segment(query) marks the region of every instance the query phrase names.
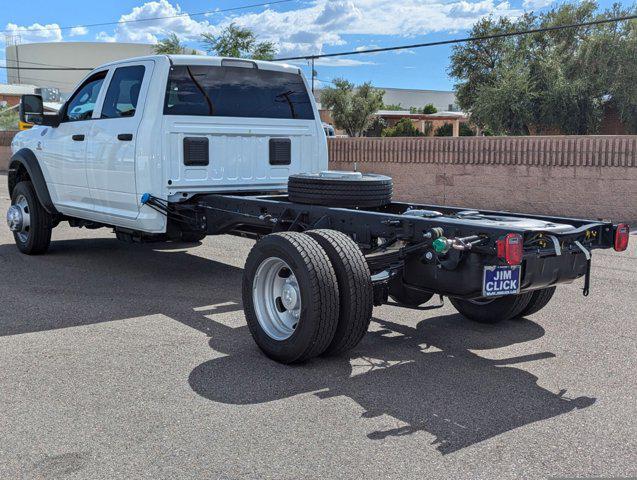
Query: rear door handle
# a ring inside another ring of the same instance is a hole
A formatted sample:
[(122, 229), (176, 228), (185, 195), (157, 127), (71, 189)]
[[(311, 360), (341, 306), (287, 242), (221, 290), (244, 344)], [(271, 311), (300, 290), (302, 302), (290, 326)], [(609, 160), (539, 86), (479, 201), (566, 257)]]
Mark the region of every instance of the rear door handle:
[(77, 135), (72, 135), (72, 140), (75, 141), (84, 141), (85, 137), (85, 135), (83, 134), (75, 134)]
[(132, 141), (133, 137), (133, 135), (129, 133), (127, 134), (118, 134), (117, 136), (118, 140), (123, 141)]

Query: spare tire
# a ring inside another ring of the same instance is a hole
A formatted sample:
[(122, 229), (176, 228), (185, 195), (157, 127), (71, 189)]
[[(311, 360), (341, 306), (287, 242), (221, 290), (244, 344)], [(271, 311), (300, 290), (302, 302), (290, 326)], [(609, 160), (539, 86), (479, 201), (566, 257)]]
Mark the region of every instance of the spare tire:
[(290, 201), (297, 203), (349, 208), (354, 207), (378, 207), (391, 203), (393, 183), (391, 178), (383, 175), (355, 172), (328, 171), (315, 174), (297, 174), (289, 176), (288, 187), (288, 196)]

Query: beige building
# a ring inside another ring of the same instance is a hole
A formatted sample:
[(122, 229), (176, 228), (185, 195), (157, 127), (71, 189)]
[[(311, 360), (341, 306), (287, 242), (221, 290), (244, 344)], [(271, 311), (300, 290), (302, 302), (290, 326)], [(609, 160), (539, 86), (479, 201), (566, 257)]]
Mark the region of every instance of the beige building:
[(113, 61), (133, 57), (153, 54), (153, 45), (147, 44), (92, 42), (52, 42), (48, 43), (34, 43), (11, 45), (6, 46), (6, 64), (10, 67), (18, 67), (7, 71), (8, 84), (27, 84), (42, 87), (50, 87), (57, 88), (63, 93), (70, 93), (79, 81), (87, 75), (88, 71), (50, 70), (34, 70), (34, 68), (58, 68), (62, 67), (91, 68)]

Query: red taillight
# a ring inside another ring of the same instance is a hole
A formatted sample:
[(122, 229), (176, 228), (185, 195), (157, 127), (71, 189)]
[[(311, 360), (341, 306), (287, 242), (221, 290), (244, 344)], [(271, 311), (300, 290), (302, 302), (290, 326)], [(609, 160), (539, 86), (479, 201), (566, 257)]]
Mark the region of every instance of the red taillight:
[(629, 231), (630, 229), (628, 224), (623, 223), (618, 225), (615, 232), (614, 245), (614, 249), (619, 252), (626, 250), (628, 245), (629, 239)]
[(497, 248), (497, 254), (498, 258), (505, 260), (508, 265), (517, 265), (521, 264), (523, 256), (523, 237), (519, 234), (510, 233), (506, 235), (504, 239), (499, 240), (496, 242)]

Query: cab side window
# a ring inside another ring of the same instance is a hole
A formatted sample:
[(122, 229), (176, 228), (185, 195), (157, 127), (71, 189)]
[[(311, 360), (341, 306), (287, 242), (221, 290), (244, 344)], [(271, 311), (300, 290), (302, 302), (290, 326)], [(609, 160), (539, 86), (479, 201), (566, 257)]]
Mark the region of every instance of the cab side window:
[(102, 71), (88, 78), (76, 93), (70, 99), (65, 110), (64, 116), (62, 121), (78, 121), (91, 119), (101, 88), (107, 73), (106, 71)]
[(102, 109), (101, 118), (112, 118), (133, 117), (135, 114), (145, 70), (145, 66), (129, 66), (117, 68), (114, 72), (107, 91)]

